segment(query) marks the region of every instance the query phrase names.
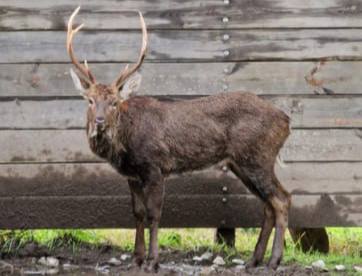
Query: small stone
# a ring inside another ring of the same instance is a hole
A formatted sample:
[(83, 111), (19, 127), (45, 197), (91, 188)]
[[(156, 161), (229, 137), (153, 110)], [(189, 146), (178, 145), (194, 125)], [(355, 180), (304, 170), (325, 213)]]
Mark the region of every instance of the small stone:
[(59, 269), (56, 267), (48, 269), (45, 270), (45, 275), (55, 275), (59, 273)]
[(194, 256), (192, 260), (196, 262), (201, 262), (202, 260), (203, 259), (199, 256)]
[(345, 271), (345, 269), (346, 269), (344, 265), (336, 265), (335, 268), (336, 271)]
[(110, 266), (108, 265), (100, 266), (99, 267), (97, 263), (97, 267), (96, 265), (95, 270), (101, 273), (106, 274), (110, 273)]
[(362, 266), (355, 266), (353, 267), (356, 272), (362, 272)]
[(220, 266), (221, 266), (225, 265), (225, 261), (224, 260), (221, 256), (217, 256), (213, 261), (213, 264)]
[(57, 268), (49, 268), (51, 269), (34, 270), (28, 270), (21, 272), (25, 275), (55, 275), (59, 273), (59, 269)]
[(234, 258), (236, 259), (232, 259), (232, 263), (238, 265), (243, 265), (246, 263), (241, 259), (240, 259)]
[(125, 261), (131, 258), (132, 257), (128, 254), (122, 254), (120, 257), (121, 261)]
[(75, 270), (79, 269), (79, 266), (68, 263), (64, 263), (66, 264), (63, 264), (63, 269), (65, 270), (72, 271), (70, 270)]
[(122, 261), (117, 259), (117, 258), (112, 257), (112, 258), (107, 261), (107, 264), (114, 266), (120, 266), (122, 263)]
[(45, 271), (43, 270), (38, 270), (34, 271), (30, 270), (26, 270), (22, 272), (24, 275), (45, 275)]
[(288, 268), (284, 266), (278, 266), (277, 271), (276, 269), (277, 273), (282, 273), (282, 275), (286, 274), (286, 272)]
[(200, 258), (204, 261), (208, 261), (212, 259), (213, 255), (211, 252), (206, 252), (202, 254)]
[(41, 257), (38, 261), (39, 264), (49, 267), (58, 267), (59, 265), (59, 260), (57, 258), (51, 257)]
[(246, 266), (244, 265), (237, 265), (236, 267), (235, 265), (235, 270), (238, 271), (245, 270), (246, 268)]
[(313, 261), (312, 266), (313, 268), (325, 271), (328, 271), (328, 269), (327, 269), (325, 264), (323, 260), (318, 260), (314, 262)]
[(210, 275), (215, 269), (211, 266), (209, 267), (202, 267), (199, 275), (203, 275), (207, 276), (205, 275)]

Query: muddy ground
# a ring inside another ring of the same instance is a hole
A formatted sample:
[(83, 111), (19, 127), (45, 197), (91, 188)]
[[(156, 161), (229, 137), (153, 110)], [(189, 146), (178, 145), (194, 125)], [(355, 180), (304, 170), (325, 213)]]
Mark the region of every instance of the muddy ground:
[[(0, 275), (150, 275), (132, 266), (130, 254), (108, 246), (95, 249), (90, 247), (74, 248), (58, 248), (51, 251), (33, 244), (27, 244), (24, 248), (20, 249), (16, 254), (17, 255), (2, 253), (2, 261), (0, 261)], [(193, 260), (194, 256), (199, 256), (204, 252), (184, 252), (168, 250), (161, 250), (160, 254), (161, 258), (161, 266), (158, 275), (264, 275), (331, 275), (327, 272), (318, 271), (295, 264), (287, 266), (283, 265), (275, 272), (266, 270), (266, 268), (262, 267), (246, 271), (243, 265), (235, 265), (217, 266), (212, 264), (212, 260), (217, 256), (214, 254), (210, 260), (204, 260), (200, 263), (197, 263)], [(59, 262), (59, 264), (52, 267), (38, 263), (42, 257), (46, 260), (51, 259)], [(116, 258), (117, 264), (110, 264), (109, 262), (112, 258)], [(340, 272), (339, 275), (347, 275)]]

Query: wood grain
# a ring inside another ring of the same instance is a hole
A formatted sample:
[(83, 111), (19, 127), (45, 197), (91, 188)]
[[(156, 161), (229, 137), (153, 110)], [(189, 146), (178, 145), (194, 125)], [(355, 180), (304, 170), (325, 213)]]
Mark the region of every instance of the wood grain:
[[(141, 73), (142, 77), (141, 94), (154, 95), (193, 95), (198, 94), (202, 95), (214, 93), (222, 91), (224, 82), (223, 77), (223, 69), (226, 64), (211, 63), (213, 64), (197, 63), (146, 63), (142, 65)], [(71, 66), (70, 64), (2, 64), (0, 67), (0, 97), (12, 97), (16, 96), (35, 97), (72, 96), (77, 96), (78, 92), (75, 89), (69, 73)], [(108, 84), (112, 83), (125, 64), (113, 63), (107, 64), (96, 64), (90, 65), (92, 71), (100, 82)]]
[[(59, 164), (16, 164), (0, 165), (0, 197), (59, 196), (86, 196), (129, 195), (129, 189), (125, 178), (118, 174), (109, 164), (101, 163), (96, 164), (84, 163), (77, 163)], [(333, 163), (313, 162), (309, 163), (288, 163), (285, 167), (275, 166), (276, 173), (283, 186), (294, 195), (331, 194), (362, 194), (362, 162), (346, 163), (337, 162)], [(246, 187), (229, 171), (224, 171), (221, 165), (217, 165), (205, 170), (170, 176), (166, 182), (166, 195), (223, 195), (248, 194)]]
[[(213, 62), (209, 63), (147, 63), (143, 65), (141, 73), (143, 77), (140, 94), (151, 95), (206, 95), (218, 93), (222, 91), (251, 91), (257, 94), (269, 95), (280, 94), (299, 94), (314, 95), (316, 88), (307, 84), (305, 78), (315, 66), (315, 62), (219, 62), (221, 63)], [(69, 75), (70, 64), (0, 64), (0, 97), (39, 97), (74, 96), (78, 95)], [(323, 87), (328, 89), (333, 95), (354, 94), (362, 94), (362, 80), (357, 72), (362, 71), (362, 62), (331, 62), (325, 63), (315, 75), (315, 79), (322, 83)], [(98, 81), (109, 84), (113, 81), (119, 71), (123, 68), (124, 64), (91, 64), (92, 71), (96, 76)]]
[[(140, 10), (144, 13), (149, 29), (173, 29), (177, 28), (192, 29), (253, 28), (308, 28), (312, 27), (339, 28), (347, 27), (354, 28), (362, 26), (362, 21), (361, 17), (362, 9), (358, 2), (332, 0), (315, 2), (308, 1), (288, 0), (249, 1), (245, 0), (231, 1), (228, 5), (219, 0), (197, 1), (188, 0), (182, 1), (173, 0), (163, 1), (124, 1), (120, 2), (115, 0), (89, 1), (82, 0), (75, 2), (70, 0), (54, 1), (43, 0), (31, 2), (24, 0), (2, 0), (0, 6), (2, 12), (0, 16), (0, 29), (7, 30), (29, 30), (33, 29), (56, 30), (63, 30), (69, 16), (76, 5), (81, 4), (82, 8), (80, 17), (89, 29), (128, 29), (137, 28), (139, 23), (136, 15), (126, 10)], [(222, 20), (223, 17), (228, 17), (229, 21), (225, 24)]]
[[(0, 132), (0, 163), (47, 162), (94, 162), (100, 161), (90, 150), (87, 142), (85, 130), (4, 130)], [(281, 151), (281, 157), (285, 162), (328, 161), (362, 161), (362, 135), (360, 129), (316, 129), (304, 130), (293, 130), (285, 145)]]
[[(25, 101), (17, 99), (13, 101), (0, 101), (0, 115), (2, 119), (0, 122), (0, 128), (15, 129), (55, 129), (84, 128), (86, 123), (86, 111), (89, 104), (83, 100), (65, 100)], [(362, 128), (362, 97), (357, 97), (335, 98), (331, 97), (307, 98), (279, 96), (267, 99), (277, 107), (281, 109), (292, 118), (291, 122), (292, 128), (340, 128), (351, 127)]]
[[(150, 47), (145, 61), (160, 61), (164, 62), (179, 61), (185, 62), (190, 61), (253, 61), (276, 60), (294, 60), (319, 59), (332, 56), (340, 59), (353, 60), (361, 60), (362, 52), (360, 30), (356, 29), (345, 29), (329, 30), (315, 29), (311, 30), (232, 30), (228, 32), (230, 39), (226, 42), (222, 40), (226, 32), (220, 31), (182, 31), (178, 30), (154, 31), (149, 33), (149, 43)], [(34, 31), (20, 32), (0, 32), (0, 63), (23, 63), (44, 62), (48, 63), (63, 62), (69, 62), (69, 58), (66, 53), (64, 44), (66, 36), (66, 32), (42, 31)], [(75, 40), (75, 50), (80, 60), (86, 59), (90, 62), (126, 62), (135, 61), (138, 55), (141, 42), (140, 32), (132, 31), (106, 31), (98, 32), (87, 31), (79, 33)]]

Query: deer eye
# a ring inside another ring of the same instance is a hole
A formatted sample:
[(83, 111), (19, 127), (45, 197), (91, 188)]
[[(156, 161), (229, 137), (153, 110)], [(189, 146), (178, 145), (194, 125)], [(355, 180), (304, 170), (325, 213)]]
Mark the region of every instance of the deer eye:
[(93, 105), (94, 103), (93, 99), (89, 98), (88, 97), (89, 105)]
[(116, 107), (118, 103), (118, 101), (116, 100), (112, 102), (112, 107)]

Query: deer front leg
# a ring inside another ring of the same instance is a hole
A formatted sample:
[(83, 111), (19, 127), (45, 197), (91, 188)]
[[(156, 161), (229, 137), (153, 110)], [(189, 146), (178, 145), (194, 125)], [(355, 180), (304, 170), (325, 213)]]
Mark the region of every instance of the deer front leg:
[(147, 211), (147, 219), (150, 230), (149, 252), (148, 257), (148, 271), (157, 272), (159, 267), (158, 237), (158, 232), (159, 224), (161, 217), (163, 201), (164, 193), (164, 188), (163, 177), (159, 171), (155, 170), (149, 174), (149, 178), (145, 182), (146, 207)]
[(136, 221), (136, 234), (135, 239), (134, 258), (133, 262), (139, 267), (141, 267), (144, 261), (145, 255), (145, 243), (144, 234), (146, 210), (144, 203), (145, 198), (142, 186), (142, 182), (138, 181), (130, 180), (128, 182), (131, 191), (132, 203), (133, 213), (135, 217)]

